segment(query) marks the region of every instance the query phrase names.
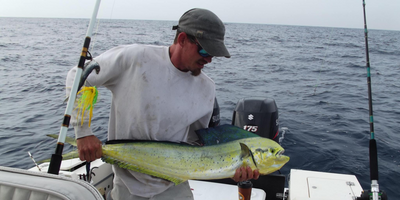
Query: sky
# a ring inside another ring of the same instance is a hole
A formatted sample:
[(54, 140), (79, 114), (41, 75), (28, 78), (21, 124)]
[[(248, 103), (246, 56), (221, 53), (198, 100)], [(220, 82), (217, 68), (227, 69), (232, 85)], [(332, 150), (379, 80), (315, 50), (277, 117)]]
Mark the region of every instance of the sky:
[[(126, 19), (149, 20), (162, 20), (177, 21), (184, 12), (192, 8), (205, 8), (211, 10), (220, 17), (223, 22), (232, 23), (245, 23), (268, 24), (310, 26), (353, 28), (363, 28), (364, 24), (362, 0), (239, 0), (145, 0), (102, 0), (100, 6), (98, 18), (103, 19)], [(0, 0), (0, 17), (29, 17), (62, 18), (90, 18), (95, 4), (95, 0)], [(366, 0), (367, 25), (369, 29), (394, 30), (400, 31), (400, 0)]]

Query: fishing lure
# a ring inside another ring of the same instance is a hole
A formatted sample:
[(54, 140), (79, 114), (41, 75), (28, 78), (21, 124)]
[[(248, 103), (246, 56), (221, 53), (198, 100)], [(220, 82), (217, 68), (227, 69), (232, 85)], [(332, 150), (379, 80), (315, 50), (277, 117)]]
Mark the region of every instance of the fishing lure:
[[(77, 102), (75, 110), (77, 109), (77, 121), (79, 121), (79, 116), (81, 116), (81, 125), (82, 127), (84, 120), (85, 122), (86, 117), (89, 117), (88, 122), (88, 126), (90, 127), (93, 114), (93, 108), (96, 103), (97, 103), (98, 95), (98, 91), (96, 87), (92, 87), (82, 87), (82, 89), (76, 94), (82, 94)], [(90, 112), (85, 114), (86, 110)]]

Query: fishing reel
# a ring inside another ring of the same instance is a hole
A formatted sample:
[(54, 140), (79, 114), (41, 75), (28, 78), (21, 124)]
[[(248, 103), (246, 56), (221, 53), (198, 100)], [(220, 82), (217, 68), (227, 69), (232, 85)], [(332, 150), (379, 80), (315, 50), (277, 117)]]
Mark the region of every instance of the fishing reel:
[[(371, 190), (367, 190), (369, 191), (363, 191), (361, 195), (361, 197), (357, 197), (356, 200), (373, 200), (373, 192), (372, 194)], [(378, 196), (378, 200), (386, 200), (388, 199), (386, 193), (383, 191), (379, 191)]]

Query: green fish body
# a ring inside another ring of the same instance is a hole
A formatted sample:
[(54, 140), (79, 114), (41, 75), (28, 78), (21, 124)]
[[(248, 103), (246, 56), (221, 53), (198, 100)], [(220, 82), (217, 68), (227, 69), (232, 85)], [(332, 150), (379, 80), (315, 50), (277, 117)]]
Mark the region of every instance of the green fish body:
[[(242, 166), (250, 166), (252, 170), (258, 169), (261, 175), (265, 175), (278, 170), (289, 161), (289, 157), (282, 155), (284, 149), (277, 143), (273, 140), (261, 137), (234, 126), (221, 125), (214, 128), (202, 129), (197, 133), (203, 141), (205, 146), (195, 146), (184, 144), (154, 141), (137, 141), (133, 142), (119, 141), (124, 143), (110, 144), (103, 145), (102, 150), (103, 154), (102, 158), (105, 162), (116, 165), (122, 168), (169, 180), (177, 185), (190, 179), (205, 180), (231, 178), (234, 176), (236, 169)], [(75, 140), (67, 137), (66, 142), (76, 146)], [(58, 135), (47, 135), (56, 139)]]
[(188, 180), (193, 179), (205, 180), (216, 179), (230, 178), (234, 176), (236, 169), (242, 166), (250, 166), (252, 170), (258, 169), (261, 175), (268, 174), (278, 170), (289, 161), (289, 157), (280, 154), (284, 151), (282, 147), (274, 141), (266, 138), (257, 137), (234, 140), (233, 141), (221, 144), (208, 146), (194, 146), (181, 144), (162, 142), (139, 142), (115, 144), (103, 145), (103, 161), (111, 164), (115, 164), (122, 168), (138, 172), (147, 174), (174, 182), (176, 185)]

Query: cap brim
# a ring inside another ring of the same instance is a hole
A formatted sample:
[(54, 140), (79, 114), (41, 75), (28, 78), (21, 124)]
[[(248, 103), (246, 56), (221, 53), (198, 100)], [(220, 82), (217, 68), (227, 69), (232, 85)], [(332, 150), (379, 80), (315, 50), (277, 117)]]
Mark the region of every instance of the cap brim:
[(231, 57), (223, 41), (217, 40), (213, 40), (201, 38), (196, 38), (199, 43), (204, 49), (206, 52), (213, 56), (218, 57), (224, 57), (229, 58)]

